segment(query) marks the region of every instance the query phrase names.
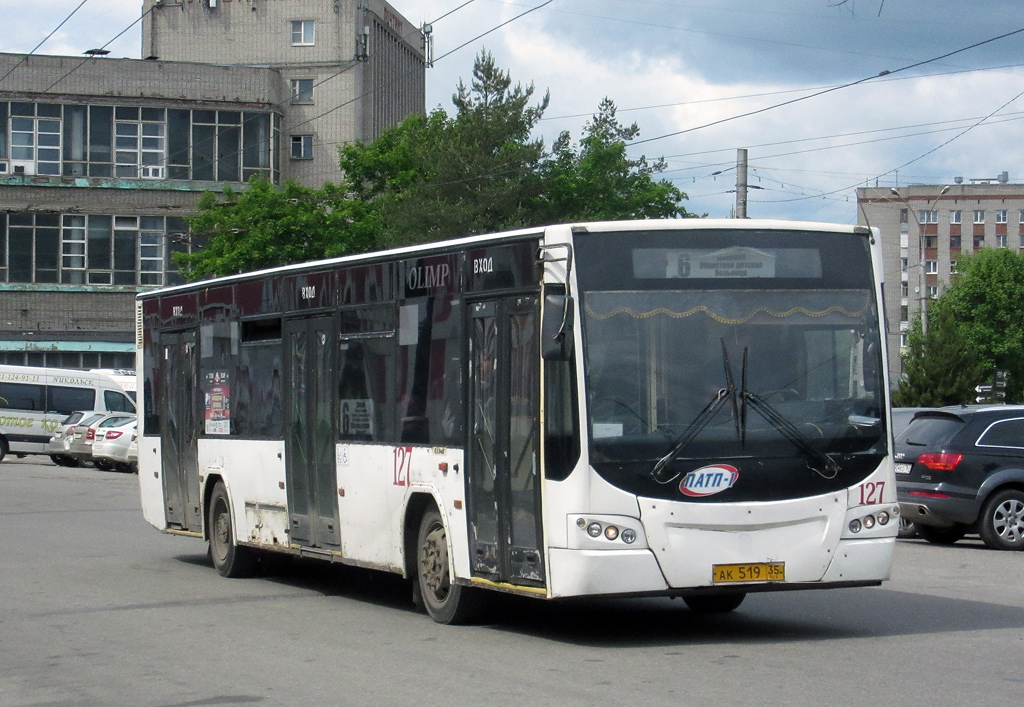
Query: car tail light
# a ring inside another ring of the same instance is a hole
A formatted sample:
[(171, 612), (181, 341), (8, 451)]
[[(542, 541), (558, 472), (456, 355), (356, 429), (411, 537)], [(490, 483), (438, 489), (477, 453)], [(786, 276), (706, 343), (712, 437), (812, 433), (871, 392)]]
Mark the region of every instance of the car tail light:
[(929, 469), (936, 471), (953, 471), (963, 458), (963, 454), (957, 453), (944, 453), (928, 453), (920, 455), (917, 461)]
[(105, 439), (110, 440), (119, 438), (122, 434), (122, 432), (117, 430), (108, 430), (105, 434)]
[(86, 439), (92, 442), (95, 438), (96, 430), (92, 428), (89, 428), (86, 433)]
[(916, 490), (907, 491), (909, 496), (938, 499), (946, 499), (950, 498), (950, 495), (945, 493)]

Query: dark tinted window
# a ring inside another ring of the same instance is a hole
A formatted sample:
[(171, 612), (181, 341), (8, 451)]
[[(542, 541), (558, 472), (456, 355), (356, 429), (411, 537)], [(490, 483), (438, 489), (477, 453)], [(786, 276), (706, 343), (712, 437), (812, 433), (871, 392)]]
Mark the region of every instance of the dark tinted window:
[(896, 442), (913, 446), (927, 446), (931, 447), (947, 444), (965, 425), (964, 421), (958, 417), (950, 415), (938, 417), (919, 417), (914, 419), (909, 426), (899, 437)]
[(35, 384), (9, 383), (0, 383), (0, 408), (7, 409), (42, 411), (44, 407), (44, 386)]
[(130, 398), (121, 391), (104, 391), (104, 398), (106, 409), (112, 412), (135, 412), (135, 407)]
[(49, 386), (47, 390), (48, 400), (47, 411), (69, 414), (74, 411), (89, 410), (94, 408), (95, 396), (95, 389), (73, 387)]
[(998, 421), (992, 424), (982, 435), (976, 444), (980, 446), (989, 446), (1008, 447), (1020, 449), (1024, 449), (1024, 419), (1015, 419)]

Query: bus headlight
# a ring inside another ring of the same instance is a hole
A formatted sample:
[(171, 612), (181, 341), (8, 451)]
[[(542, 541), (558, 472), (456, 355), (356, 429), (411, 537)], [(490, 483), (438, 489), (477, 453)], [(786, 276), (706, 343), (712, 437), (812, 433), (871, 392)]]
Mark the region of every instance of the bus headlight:
[(619, 535), (619, 530), (616, 526), (610, 525), (605, 528), (604, 533), (607, 540), (614, 541)]
[(849, 523), (849, 528), (852, 533), (859, 533), (862, 528), (861, 520), (855, 519)]
[(890, 518), (889, 514), (884, 511), (877, 513), (877, 521), (879, 525), (885, 525), (889, 522)]
[(592, 537), (598, 537), (601, 535), (602, 529), (601, 525), (596, 522), (589, 524), (587, 530), (588, 534)]
[(630, 544), (634, 543), (636, 539), (636, 533), (633, 529), (626, 529), (622, 530), (621, 537), (624, 543)]

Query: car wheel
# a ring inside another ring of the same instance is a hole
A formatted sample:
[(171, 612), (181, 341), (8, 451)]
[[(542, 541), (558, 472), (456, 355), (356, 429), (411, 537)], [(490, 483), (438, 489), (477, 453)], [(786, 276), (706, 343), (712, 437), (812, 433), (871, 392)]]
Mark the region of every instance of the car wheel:
[(1001, 550), (1024, 550), (1024, 492), (1014, 489), (1008, 489), (995, 494), (987, 500), (983, 508), (979, 522), (979, 532), (983, 541), (988, 547)]
[(930, 543), (944, 545), (950, 545), (955, 543), (964, 537), (967, 531), (967, 527), (959, 524), (947, 527), (940, 527), (917, 524), (915, 526), (919, 536)]
[(63, 460), (60, 455), (52, 454), (48, 456), (54, 464), (58, 466), (64, 466)]
[(903, 539), (918, 537), (917, 529), (913, 522), (901, 516), (899, 522), (899, 526), (898, 537)]
[(93, 465), (98, 469), (104, 471), (109, 471), (113, 469), (113, 464), (107, 460), (93, 459)]

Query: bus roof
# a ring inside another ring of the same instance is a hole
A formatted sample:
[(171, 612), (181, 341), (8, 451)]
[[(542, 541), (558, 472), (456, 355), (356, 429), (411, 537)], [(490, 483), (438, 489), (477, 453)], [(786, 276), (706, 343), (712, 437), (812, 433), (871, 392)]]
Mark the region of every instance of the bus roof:
[(682, 218), (678, 219), (653, 219), (583, 222), (548, 225), (495, 233), (470, 236), (365, 253), (291, 264), (177, 285), (141, 293), (136, 297), (140, 300), (178, 291), (242, 281), (267, 275), (303, 271), (338, 265), (357, 264), (447, 249), (532, 237), (539, 237), (559, 232), (576, 233), (618, 231), (727, 229), (732, 230), (798, 230), (843, 233), (861, 233), (866, 236), (871, 232), (867, 227), (821, 222), (794, 221), (774, 219), (719, 219)]

